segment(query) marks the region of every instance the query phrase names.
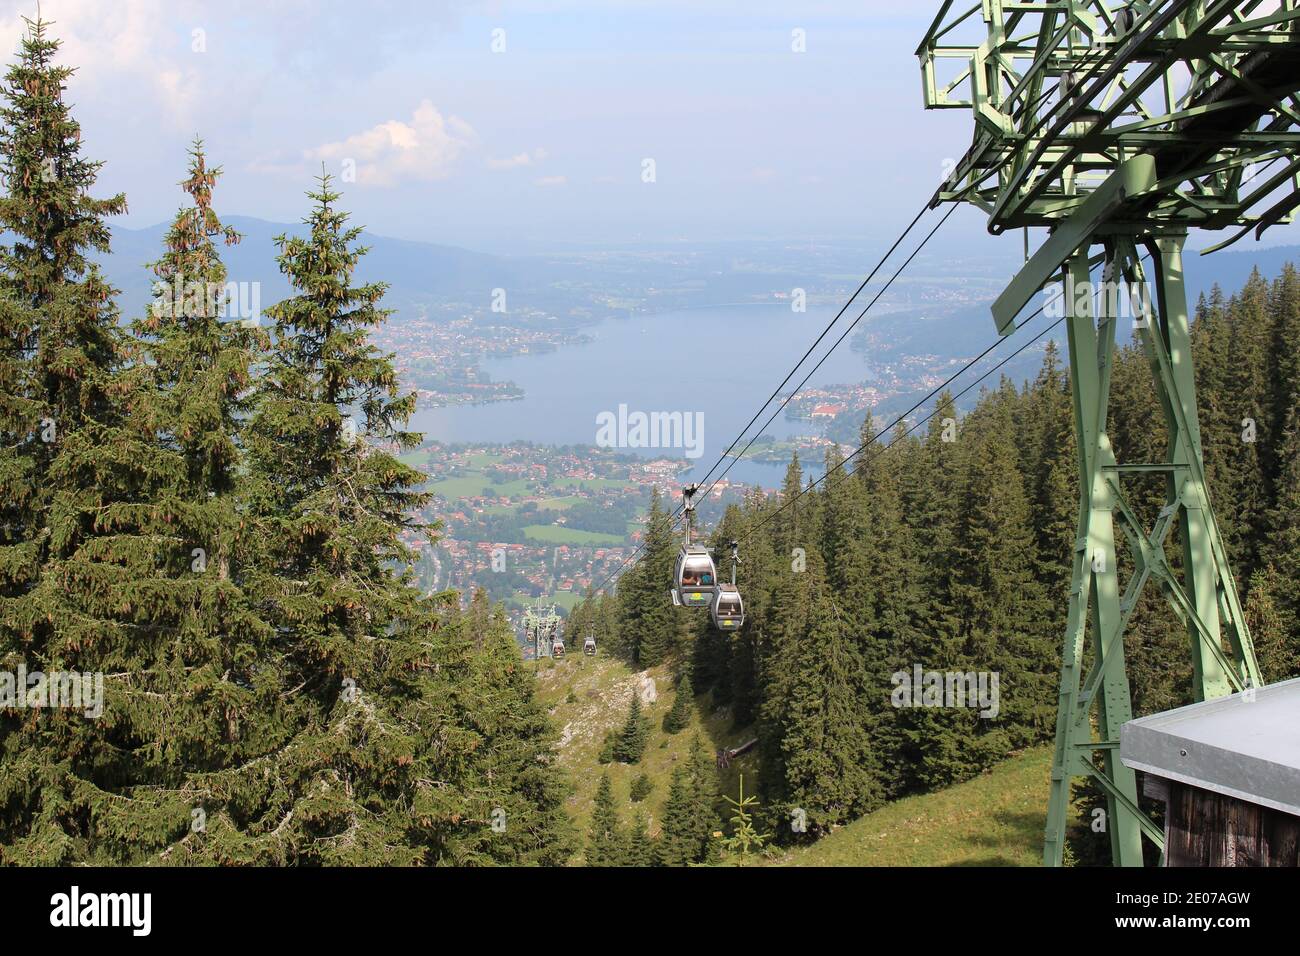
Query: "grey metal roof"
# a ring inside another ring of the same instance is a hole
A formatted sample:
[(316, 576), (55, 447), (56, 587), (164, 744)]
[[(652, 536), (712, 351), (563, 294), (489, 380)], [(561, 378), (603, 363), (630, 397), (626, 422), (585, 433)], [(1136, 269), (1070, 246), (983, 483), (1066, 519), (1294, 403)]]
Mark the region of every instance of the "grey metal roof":
[(1300, 678), (1259, 688), (1246, 692), (1194, 704), (1129, 721), (1120, 728), (1120, 758), (1125, 766), (1300, 816)]

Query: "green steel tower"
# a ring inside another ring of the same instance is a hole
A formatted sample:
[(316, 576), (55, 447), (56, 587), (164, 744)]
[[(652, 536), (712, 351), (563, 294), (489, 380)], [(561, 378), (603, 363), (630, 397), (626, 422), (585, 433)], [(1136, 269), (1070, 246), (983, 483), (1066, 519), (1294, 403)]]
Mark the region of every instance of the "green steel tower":
[[(1044, 851), (1047, 866), (1062, 862), (1072, 779), (1090, 775), (1107, 795), (1107, 827), (1115, 865), (1142, 865), (1142, 833), (1161, 847), (1163, 835), (1138, 808), (1135, 776), (1118, 759), (1119, 727), (1132, 716), (1123, 638), (1144, 587), (1158, 587), (1186, 626), (1197, 700), (1222, 696), (1259, 684), (1256, 660), (1224, 544), (1207, 494), (1191, 354), (1182, 250), (1190, 228), (1225, 231), (1221, 247), (1290, 219), (1300, 200), (1295, 146), (1300, 135), (1300, 0), (1024, 0), (977, 0), (957, 10), (946, 0), (919, 48), (927, 109), (971, 109), (976, 124), (973, 142), (931, 203), (972, 203), (987, 214), (990, 233), (1026, 229), (1045, 228), (1048, 234), (992, 308), (999, 333), (1009, 334), (1027, 303), (1059, 285), (1068, 341), (1081, 488)], [(1117, 319), (1127, 305), (1146, 352), (1168, 439), (1166, 461), (1119, 463), (1106, 432)], [(1152, 523), (1125, 496), (1125, 480), (1142, 473), (1163, 476), (1166, 504)], [(1166, 543), (1176, 526), (1181, 545), (1180, 568), (1167, 560)], [(1117, 526), (1130, 556), (1121, 573), (1116, 558)]]

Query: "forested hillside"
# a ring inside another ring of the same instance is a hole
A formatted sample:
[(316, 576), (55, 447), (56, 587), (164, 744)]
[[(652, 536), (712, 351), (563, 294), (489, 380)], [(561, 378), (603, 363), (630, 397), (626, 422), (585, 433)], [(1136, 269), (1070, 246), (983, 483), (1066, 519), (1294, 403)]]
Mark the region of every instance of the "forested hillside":
[[(1071, 397), (1061, 355), (1049, 344), (1036, 379), (1021, 386), (1004, 379), (960, 420), (943, 394), (926, 432), (869, 442), (882, 424), (868, 419), (861, 428), (866, 449), (815, 489), (801, 489), (799, 462), (791, 462), (781, 494), (755, 496), (728, 512), (711, 535), (716, 554), (725, 555), (727, 541), (743, 542), (739, 578), (748, 618), (739, 632), (720, 633), (704, 615), (670, 607), (667, 595), (676, 547), (666, 502), (651, 501), (644, 557), (622, 577), (615, 595), (593, 597), (573, 615), (575, 634), (593, 626), (630, 661), (644, 667), (666, 660), (711, 703), (727, 705), (738, 727), (753, 724), (760, 741), (762, 817), (780, 840), (805, 843), (894, 799), (967, 780), (1007, 755), (1052, 739), (1078, 500)], [(1212, 494), (1243, 594), (1263, 674), (1269, 682), (1300, 674), (1300, 352), (1300, 277), (1290, 265), (1270, 282), (1257, 274), (1228, 299), (1217, 290), (1197, 305), (1194, 332), (1203, 438)], [(1146, 589), (1125, 640), (1136, 714), (1150, 713), (1190, 702), (1191, 675), (1186, 632), (1156, 588)], [(1110, 435), (1120, 461), (1163, 461), (1161, 416), (1145, 354), (1135, 343), (1121, 351), (1112, 386)], [(897, 675), (919, 666), (930, 671), (997, 672), (1000, 682), (1000, 712), (990, 718), (971, 707), (896, 707)], [(1125, 478), (1148, 526), (1164, 503), (1161, 477)], [(1080, 863), (1099, 859), (1097, 835), (1075, 833), (1074, 856)], [(806, 833), (791, 832), (794, 812), (806, 814)], [(1175, 568), (1179, 561), (1176, 533), (1168, 546)]]
[(110, 249), (110, 218), (125, 209), (126, 197), (94, 198), (98, 164), (82, 155), (80, 130), (63, 97), (69, 70), (42, 23), (33, 23), (3, 85), (0, 150), (6, 194), (0, 201), (0, 509), (0, 667), (7, 673), (96, 675), (103, 698), (85, 711), (9, 700), (0, 711), (0, 862), (8, 864), (326, 864), (559, 863), (574, 846), (550, 729), (503, 614), (478, 601), (465, 612), (447, 595), (424, 596), (410, 585), (402, 539), (424, 478), (391, 455), (418, 439), (402, 430), (414, 398), (400, 394), (390, 358), (368, 344), (368, 332), (385, 319), (384, 285), (351, 282), (362, 249), (327, 175), (305, 199), (305, 235), (278, 240), (278, 264), (294, 293), (269, 310), (270, 330), (227, 319), (222, 250), (240, 238), (217, 215), (219, 172), (195, 144), (179, 210), (151, 269), (162, 288), (144, 315), (122, 317), (91, 255)]
[[(483, 595), (425, 594), (412, 583), (410, 537), (439, 531), (415, 522), (425, 476), (398, 459), (420, 439), (405, 429), (415, 403), (369, 335), (388, 318), (384, 284), (355, 278), (365, 251), (328, 174), (303, 199), (304, 228), (270, 248), (290, 294), (267, 310), (270, 327), (229, 317), (225, 254), (241, 237), (220, 219), (220, 170), (196, 141), (177, 196), (182, 204), (145, 274), (158, 292), (142, 314), (124, 314), (98, 266), (127, 197), (98, 197), (97, 172), (64, 95), (70, 73), (44, 23), (33, 22), (0, 92), (0, 672), (44, 676), (0, 685), (0, 864), (614, 864), (679, 866), (749, 860), (805, 845), (893, 801), (960, 783), (1051, 738), (1078, 496), (1070, 389), (1060, 356), (1049, 346), (1034, 382), (1003, 381), (963, 417), (944, 394), (925, 432), (872, 440), (880, 422), (863, 422), (864, 449), (848, 462), (828, 456), (829, 480), (805, 490), (797, 459), (780, 494), (755, 493), (707, 532), (718, 555), (739, 540), (746, 624), (725, 634), (667, 599), (679, 539), (666, 501), (651, 500), (643, 556), (608, 594), (589, 597), (567, 621), (571, 649), (594, 628), (602, 652), (660, 677), (664, 698), (644, 699), (621, 664), (566, 662), (554, 672), (610, 678), (614, 685), (561, 685), (523, 662), (506, 616)], [(1198, 304), (1194, 334), (1209, 482), (1267, 680), (1300, 674), (1300, 276), (1290, 268)], [(1136, 713), (1184, 704), (1191, 685), (1185, 631), (1154, 588), (1146, 590), (1126, 636)], [(1159, 462), (1159, 410), (1142, 350), (1130, 345), (1114, 373), (1110, 436), (1121, 459)], [(899, 682), (918, 670), (996, 675), (994, 706), (919, 706)], [(1126, 478), (1148, 523), (1164, 502), (1157, 477)], [(1096, 859), (1095, 836), (1076, 833), (1074, 860)], [(608, 692), (619, 714), (585, 705)]]

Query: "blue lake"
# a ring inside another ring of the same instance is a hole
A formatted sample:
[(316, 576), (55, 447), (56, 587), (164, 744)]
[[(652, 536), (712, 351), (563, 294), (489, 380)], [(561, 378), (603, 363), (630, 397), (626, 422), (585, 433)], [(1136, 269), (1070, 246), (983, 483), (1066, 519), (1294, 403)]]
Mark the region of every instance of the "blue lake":
[[(629, 448), (625, 450), (652, 457), (678, 457), (695, 462), (694, 477), (702, 477), (829, 321), (834, 312), (814, 309), (799, 315), (785, 305), (741, 305), (688, 310), (608, 320), (585, 331), (595, 339), (590, 344), (562, 348), (554, 352), (485, 361), (482, 368), (495, 380), (513, 380), (526, 391), (521, 401), (419, 410), (410, 426), (439, 441), (498, 443), (525, 440), (552, 445), (597, 444), (599, 415), (618, 415), (620, 404), (632, 412), (703, 413), (698, 458), (690, 459), (683, 448)], [(863, 382), (873, 377), (865, 356), (851, 351), (847, 339), (810, 379), (808, 386)], [(735, 463), (727, 477), (775, 488), (783, 478), (784, 466), (744, 461)], [(813, 431), (807, 423), (787, 421), (782, 412), (763, 431), (778, 438)], [(785, 388), (791, 390), (843, 330), (845, 318)], [(750, 436), (777, 407), (775, 402), (750, 431)]]

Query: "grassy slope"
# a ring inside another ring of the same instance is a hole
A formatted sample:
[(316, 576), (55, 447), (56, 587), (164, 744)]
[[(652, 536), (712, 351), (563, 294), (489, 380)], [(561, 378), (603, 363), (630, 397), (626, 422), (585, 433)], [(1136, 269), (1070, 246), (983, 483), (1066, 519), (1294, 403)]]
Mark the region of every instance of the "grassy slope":
[[(638, 674), (619, 661), (607, 656), (583, 657), (578, 647), (569, 656), (559, 661), (544, 660), (537, 665), (539, 700), (548, 707), (553, 722), (561, 732), (560, 761), (575, 788), (567, 806), (585, 841), (595, 792), (602, 772), (609, 772), (624, 823), (629, 822), (637, 805), (630, 802), (629, 791), (632, 780), (645, 771), (655, 787), (639, 807), (649, 816), (652, 834), (657, 834), (673, 768), (686, 762), (693, 737), (697, 734), (708, 751), (737, 745), (753, 736), (745, 729), (733, 731), (728, 711), (701, 712), (708, 698), (698, 697), (689, 728), (671, 736), (662, 730), (663, 717), (671, 708), (675, 693), (671, 673), (665, 665), (642, 672), (655, 680), (658, 700), (642, 709), (652, 724), (645, 755), (637, 765), (611, 764), (602, 767), (596, 760), (607, 731), (624, 723)], [(736, 794), (739, 773), (746, 773), (748, 791), (754, 778), (754, 757), (747, 755), (735, 761), (721, 779), (724, 793)]]
[(780, 865), (807, 866), (1035, 866), (1040, 864), (1052, 749), (1043, 745), (1007, 759), (980, 776), (944, 790), (899, 800), (832, 833), (812, 846), (795, 850), (775, 861)]
[[(772, 861), (776, 865), (811, 866), (868, 866), (1039, 865), (1051, 754), (1050, 747), (1038, 747), (1008, 759), (977, 778), (942, 791), (903, 799), (828, 835), (813, 846), (793, 850)], [(753, 736), (747, 727), (733, 731), (728, 711), (708, 711), (706, 696), (698, 697), (689, 728), (674, 736), (662, 732), (662, 718), (672, 706), (674, 691), (668, 667), (658, 667), (642, 672), (655, 680), (658, 700), (644, 709), (653, 726), (645, 755), (638, 765), (612, 764), (602, 767), (596, 759), (606, 732), (624, 721), (637, 674), (620, 661), (604, 656), (584, 658), (578, 649), (561, 661), (542, 660), (537, 666), (538, 694), (561, 733), (560, 760), (576, 790), (567, 806), (585, 840), (595, 791), (602, 772), (609, 772), (624, 822), (630, 821), (635, 806), (629, 800), (629, 784), (644, 770), (655, 787), (640, 807), (650, 817), (652, 834), (657, 831), (673, 768), (686, 760), (693, 735), (698, 734), (707, 750), (736, 745)], [(755, 754), (740, 757), (721, 777), (722, 792), (736, 796), (739, 773), (746, 775), (747, 793), (757, 786)]]
[(560, 526), (535, 524), (524, 527), (523, 531), (528, 539), (550, 544), (562, 544), (582, 546), (617, 546), (623, 544), (624, 540), (621, 536), (605, 533), (588, 531)]

